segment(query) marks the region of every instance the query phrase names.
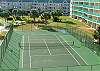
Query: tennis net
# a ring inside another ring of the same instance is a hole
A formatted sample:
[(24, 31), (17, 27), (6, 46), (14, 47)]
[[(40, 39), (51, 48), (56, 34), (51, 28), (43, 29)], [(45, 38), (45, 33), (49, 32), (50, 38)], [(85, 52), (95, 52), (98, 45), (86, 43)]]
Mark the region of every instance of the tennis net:
[(74, 46), (75, 42), (74, 44), (74, 41), (70, 42), (63, 42), (65, 43), (56, 42), (58, 43), (54, 42), (49, 42), (41, 43), (43, 42), (39, 43), (35, 43), (37, 42), (31, 43), (19, 43), (20, 48), (25, 50), (29, 50), (30, 47), (31, 51), (33, 49), (47, 49), (47, 47), (51, 49), (60, 49), (66, 47)]

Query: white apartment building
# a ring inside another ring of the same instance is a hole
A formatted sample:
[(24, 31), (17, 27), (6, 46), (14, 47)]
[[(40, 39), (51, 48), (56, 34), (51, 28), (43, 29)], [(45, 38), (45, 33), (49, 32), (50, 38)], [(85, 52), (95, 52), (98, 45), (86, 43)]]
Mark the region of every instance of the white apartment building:
[(64, 15), (69, 15), (70, 13), (70, 0), (2, 0), (0, 3), (0, 7), (3, 9), (11, 9), (16, 8), (20, 9), (18, 8), (28, 10), (34, 9), (47, 10), (51, 11), (57, 9), (61, 9), (62, 10)]

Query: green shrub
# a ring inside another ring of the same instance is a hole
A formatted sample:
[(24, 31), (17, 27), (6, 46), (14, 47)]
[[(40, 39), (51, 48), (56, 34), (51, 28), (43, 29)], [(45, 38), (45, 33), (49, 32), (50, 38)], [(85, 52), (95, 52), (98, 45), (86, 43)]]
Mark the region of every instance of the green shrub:
[(16, 21), (17, 20), (23, 21), (22, 20), (20, 17), (16, 17)]
[(32, 20), (27, 20), (26, 23), (32, 23)]
[(24, 21), (28, 21), (27, 18), (23, 17), (22, 20)]
[(61, 22), (61, 18), (60, 20), (59, 18), (55, 16), (54, 18), (53, 16), (53, 22)]

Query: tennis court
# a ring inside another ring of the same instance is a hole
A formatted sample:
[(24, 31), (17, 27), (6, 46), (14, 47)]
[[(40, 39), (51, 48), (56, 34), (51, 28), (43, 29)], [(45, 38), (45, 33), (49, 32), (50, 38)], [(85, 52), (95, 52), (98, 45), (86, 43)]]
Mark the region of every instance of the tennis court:
[(95, 53), (83, 45), (83, 43), (78, 40), (67, 32), (67, 31), (63, 33), (61, 32), (55, 31), (55, 32), (47, 30), (35, 30), (34, 32), (32, 31), (18, 31), (14, 30), (11, 28), (6, 36), (6, 37), (3, 42), (0, 49), (0, 58), (1, 56), (0, 65), (0, 71), (99, 71), (100, 69), (100, 57), (97, 56), (96, 53)]
[(25, 35), (23, 35), (21, 43), (19, 43), (20, 49), (21, 47), (20, 58), (21, 58), (20, 61), (20, 68), (31, 68), (29, 69), (33, 68), (50, 67), (56, 67), (71, 66), (83, 65), (87, 65), (87, 63), (74, 49), (75, 46), (73, 45), (75, 44), (74, 41), (65, 41), (63, 37), (60, 35), (46, 32), (42, 33), (44, 32), (36, 34), (35, 32), (29, 32), (26, 34), (25, 32)]

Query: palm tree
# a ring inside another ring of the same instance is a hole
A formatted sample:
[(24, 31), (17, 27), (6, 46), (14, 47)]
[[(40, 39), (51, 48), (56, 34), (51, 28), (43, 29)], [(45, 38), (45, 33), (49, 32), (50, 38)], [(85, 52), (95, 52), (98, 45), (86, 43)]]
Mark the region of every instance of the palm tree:
[(55, 22), (59, 21), (59, 16), (63, 15), (62, 14), (62, 10), (58, 9), (59, 10), (52, 11), (51, 14), (53, 18), (53, 19)]
[(17, 9), (13, 9), (12, 12), (13, 15), (16, 16), (17, 16)]
[(21, 9), (18, 9), (17, 11), (17, 15), (20, 16), (22, 16), (22, 18), (25, 13), (25, 11)]
[(100, 43), (100, 26), (94, 31), (94, 35), (93, 35), (96, 40), (97, 38), (99, 45)]
[(30, 17), (30, 11), (25, 11), (25, 15), (28, 16), (28, 21)]
[(48, 21), (47, 20), (51, 18), (51, 15), (47, 12), (45, 12), (41, 14), (41, 19), (45, 19), (45, 23), (47, 26)]
[(1, 12), (0, 13), (0, 17), (4, 18), (5, 20), (6, 23), (8, 17), (10, 16), (9, 12), (5, 11)]
[(12, 11), (13, 15), (17, 18), (18, 17), (24, 17), (22, 16), (27, 15), (27, 12), (25, 10), (19, 9), (15, 9)]
[(32, 11), (31, 9), (31, 16), (34, 20), (35, 22), (35, 18), (38, 18), (39, 16), (38, 10), (33, 9)]

